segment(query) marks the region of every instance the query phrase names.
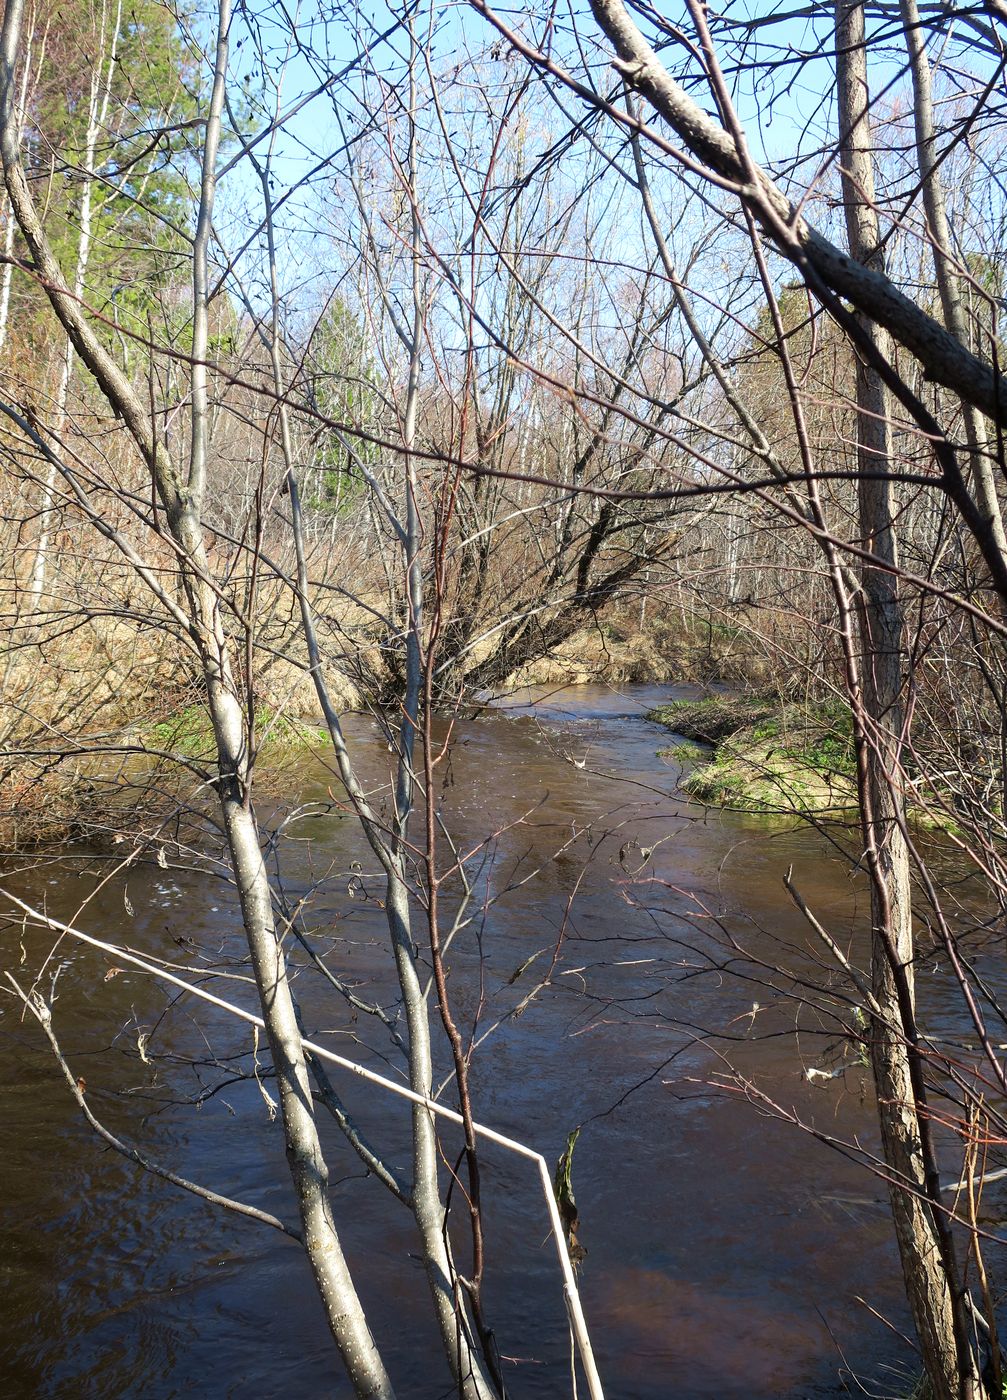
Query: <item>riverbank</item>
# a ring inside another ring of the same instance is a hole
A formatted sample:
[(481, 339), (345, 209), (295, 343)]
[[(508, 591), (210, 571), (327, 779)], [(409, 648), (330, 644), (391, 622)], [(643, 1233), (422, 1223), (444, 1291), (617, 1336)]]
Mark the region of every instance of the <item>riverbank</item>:
[[(111, 829), (122, 816), (123, 800), (136, 801), (145, 781), (165, 810), (191, 780), (191, 763), (212, 765), (214, 750), (201, 686), (189, 653), (180, 653), (170, 632), (140, 625), (138, 618), (94, 618), (68, 636), (51, 636), (47, 618), (39, 621), (38, 645), (9, 660), (0, 681), (0, 847), (52, 846), (66, 837), (88, 838), (89, 831)], [(638, 605), (618, 605), (509, 677), (502, 693), (529, 686), (663, 682), (718, 684), (749, 690), (766, 684), (768, 660), (745, 629), (653, 606), (642, 623)], [(316, 742), (321, 716), (303, 645), (290, 620), (269, 618), (260, 628), (253, 683), (259, 733), (267, 742), (259, 754), (259, 777), (273, 783), (295, 753)], [(341, 713), (365, 708), (379, 663), (363, 645), (355, 656), (355, 676), (333, 664), (325, 672), (333, 702)], [(183, 764), (172, 777), (172, 755)]]
[[(161, 674), (158, 681), (131, 692), (126, 686), (116, 695), (97, 693), (75, 729), (68, 722), (56, 744), (40, 723), (18, 736), (20, 743), (8, 743), (6, 764), (0, 767), (0, 846), (8, 851), (52, 847), (68, 839), (105, 843), (123, 833), (158, 826), (166, 815), (191, 808), (194, 779), (216, 772), (216, 746), (204, 696), (196, 683), (180, 684)], [(289, 704), (293, 689), (286, 683), (282, 690), (269, 692), (271, 701), (256, 699), (255, 756), (258, 789), (267, 792), (286, 782), (304, 754), (328, 747), (328, 736), (322, 725), (295, 717), (298, 712), (277, 706), (276, 700)]]
[(768, 685), (772, 673), (771, 658), (748, 629), (719, 622), (671, 613), (648, 618), (642, 625), (628, 608), (614, 609), (611, 616), (583, 628), (546, 655), (531, 661), (507, 678), (507, 690), (540, 685), (623, 684), (665, 682), (708, 685), (719, 684), (748, 691)]
[(738, 811), (779, 815), (845, 815), (855, 810), (857, 801), (852, 733), (848, 714), (837, 707), (795, 704), (756, 698), (713, 696), (697, 701), (677, 701), (653, 709), (647, 716), (684, 740), (660, 753), (693, 765), (680, 781), (682, 790), (697, 801)]

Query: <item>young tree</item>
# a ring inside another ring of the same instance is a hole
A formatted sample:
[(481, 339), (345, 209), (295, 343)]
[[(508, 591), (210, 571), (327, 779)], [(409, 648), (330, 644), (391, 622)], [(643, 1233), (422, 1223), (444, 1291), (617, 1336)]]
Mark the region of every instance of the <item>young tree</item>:
[[(380, 479), (361, 450), (349, 454), (394, 532), (396, 545), (387, 567), (401, 578), (403, 681), (387, 731), (396, 766), (387, 804), (367, 790), (355, 770), (319, 648), (315, 606), (317, 582), (308, 576), (299, 464), (288, 401), (289, 380), (306, 383), (283, 334), (271, 144), (235, 129), (234, 138), (261, 187), (269, 308), (264, 318), (246, 297), (247, 316), (260, 354), (245, 359), (237, 374), (267, 376), (255, 389), (269, 404), (253, 508), (239, 526), (253, 536), (246, 577), (234, 559), (215, 552), (210, 502), (216, 487), (215, 403), (223, 374), (211, 327), (231, 324), (226, 310), (213, 310), (213, 231), (233, 18), (225, 2), (218, 12), (192, 236), (191, 341), (187, 347), (188, 392), (185, 407), (158, 400), (158, 377), (150, 371), (145, 397), (124, 363), (109, 350), (84, 271), (70, 288), (29, 185), (14, 107), (21, 8), (16, 0), (5, 11), (0, 67), (0, 145), (11, 204), (41, 288), (98, 393), (125, 429), (150, 478), (143, 494), (97, 472), (92, 480), (69, 458), (59, 437), (7, 405), (6, 415), (91, 527), (113, 545), (192, 657), (212, 732), (212, 759), (199, 778), (215, 796), (279, 1091), (279, 1107), (301, 1224), (299, 1235), (355, 1394), (389, 1396), (393, 1389), (345, 1262), (328, 1195), (328, 1174), (316, 1120), (316, 1102), (327, 1107), (366, 1166), (414, 1216), (445, 1361), (458, 1394), (476, 1400), (504, 1392), (493, 1335), (484, 1315), (481, 1289), (485, 1258), (477, 1139), (488, 1135), (531, 1161), (549, 1185), (539, 1154), (476, 1125), (468, 1080), (470, 1055), (447, 998), (446, 950), (474, 916), (463, 856), (456, 851), (443, 872), (434, 773), (439, 761), (432, 719), (439, 583), (428, 589), (425, 553), (429, 527), (423, 511), (428, 488), (417, 446), (428, 313), (418, 212), (403, 211), (405, 294), (392, 320), (408, 368)], [(382, 872), (389, 944), (404, 1010), (405, 1032), (329, 973), (332, 990), (380, 1018), (406, 1061), (408, 1089), (380, 1081), (412, 1102), (413, 1163), (408, 1183), (393, 1172), (350, 1122), (326, 1073), (321, 1049), (304, 1046), (284, 942), (299, 920), (268, 872), (269, 836), (260, 832), (253, 795), (258, 731), (255, 693), (259, 579), (267, 570), (300, 615), (302, 644), (345, 794)], [(471, 1268), (457, 1263), (442, 1186), (438, 1115), (461, 1125), (467, 1169), (464, 1187), (471, 1230)], [(449, 1042), (459, 1104), (456, 1114), (436, 1102), (432, 999)], [(561, 1258), (567, 1301), (592, 1396), (601, 1395), (569, 1261)], [(271, 559), (263, 540), (266, 496), (280, 483), (273, 507), (286, 517), (291, 539), (282, 564)], [(408, 188), (415, 174), (414, 93), (404, 105), (402, 172)], [(446, 929), (441, 894), (455, 882), (463, 893)], [(26, 994), (25, 1003), (50, 1035), (51, 1009)], [(311, 378), (304, 416), (325, 421)], [(250, 417), (247, 400), (232, 392), (227, 409)], [(188, 453), (178, 451), (177, 417), (189, 427)], [(269, 137), (281, 130), (278, 82)], [(549, 1217), (563, 1252), (559, 1216), (550, 1194)], [(131, 514), (149, 531), (145, 544), (137, 545)], [(106, 497), (123, 509), (125, 524), (106, 508)], [(273, 474), (269, 460), (277, 448), (283, 471)], [(97, 1126), (78, 1087), (77, 1099), (93, 1127)], [(409, 73), (420, 70), (415, 36)]]
[[(940, 179), (926, 48), (927, 28), (913, 9), (902, 8), (907, 69), (912, 78), (918, 163), (909, 196), (897, 195), (893, 230), (921, 191), (926, 218), (926, 251), (935, 265), (944, 323), (900, 289), (886, 271), (875, 184), (867, 58), (871, 49), (862, 6), (837, 2), (833, 43), (821, 39), (835, 66), (838, 103), (834, 161), (840, 173), (847, 237), (846, 249), (811, 222), (816, 189), (785, 188), (758, 165), (726, 77), (706, 6), (688, 5), (694, 41), (656, 15), (651, 41), (621, 0), (594, 0), (593, 17), (614, 53), (615, 87), (607, 86), (597, 68), (570, 71), (553, 41), (543, 48), (479, 0), (472, 3), (550, 84), (562, 84), (634, 142), (646, 141), (658, 160), (675, 161), (708, 198), (734, 198), (773, 317), (773, 335), (792, 412), (807, 501), (789, 506), (825, 551), (844, 651), (845, 683), (856, 739), (861, 828), (872, 893), (872, 1058), (897, 1237), (930, 1387), (942, 1400), (981, 1393), (969, 1303), (937, 1165), (927, 1087), (928, 1054), (915, 1003), (911, 852), (927, 899), (939, 907), (937, 890), (909, 836), (904, 800), (909, 713), (905, 698), (913, 685), (897, 537), (898, 507), (893, 487), (913, 433), (933, 458), (932, 486), (943, 494), (982, 556), (989, 586), (1003, 601), (1007, 582), (996, 474), (982, 422), (985, 414), (999, 431), (1007, 412), (996, 360), (982, 357), (964, 319), (959, 288), (968, 266), (953, 245)], [(782, 255), (847, 336), (856, 362), (858, 527), (851, 539), (839, 541), (820, 504), (821, 470), (808, 435), (801, 383), (795, 373), (768, 263), (773, 252)], [(924, 379), (946, 387), (962, 406), (966, 446), (960, 450), (945, 425), (955, 402), (940, 394), (932, 408), (916, 384), (907, 354), (917, 359)], [(988, 86), (946, 141), (943, 157), (983, 115)], [(982, 1020), (943, 919), (947, 956), (960, 973), (968, 1011), (980, 1029)], [(720, 26), (730, 42), (752, 40), (755, 28), (728, 19)], [(739, 414), (764, 462), (776, 471), (762, 431)], [(755, 60), (733, 70), (760, 81), (771, 69)], [(862, 563), (858, 579), (843, 558), (844, 548)], [(697, 81), (705, 88), (715, 116), (694, 95)], [(637, 107), (627, 94), (638, 93), (659, 121)], [(998, 1086), (1004, 1081), (997, 1057), (989, 1063)], [(985, 28), (991, 53), (997, 53), (998, 34)], [(683, 70), (684, 82), (672, 75), (671, 61)], [(979, 625), (997, 629), (983, 614)]]
[[(136, 391), (95, 332), (73, 290), (68, 287), (33, 200), (23, 165), (14, 100), (23, 7), (18, 0), (6, 5), (0, 48), (0, 148), (11, 206), (56, 317), (111, 407), (125, 422), (147, 467), (164, 511), (182, 582), (182, 602), (168, 596), (149, 570), (138, 564), (141, 577), (188, 637), (199, 658), (217, 750), (216, 788), (279, 1088), (288, 1155), (301, 1222), (302, 1238), (334, 1336), (358, 1395), (381, 1398), (393, 1393), (343, 1257), (326, 1190), (327, 1173), (318, 1138), (304, 1053), (251, 802), (249, 744), (236, 673), (203, 536), (201, 513), (207, 481), (207, 415), (208, 255), (227, 62), (230, 9), (224, 0), (219, 13), (212, 91), (207, 112), (199, 206), (194, 237), (192, 308), (191, 446), (184, 470), (177, 464)], [(45, 445), (27, 422), (22, 424), (41, 446)]]

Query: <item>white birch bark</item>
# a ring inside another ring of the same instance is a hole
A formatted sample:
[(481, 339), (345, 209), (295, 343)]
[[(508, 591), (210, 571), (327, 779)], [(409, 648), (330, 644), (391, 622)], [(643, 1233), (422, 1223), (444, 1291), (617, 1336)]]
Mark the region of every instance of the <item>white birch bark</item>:
[(193, 282), (195, 351), (192, 380), (193, 426), (188, 469), (184, 479), (129, 381), (94, 335), (77, 301), (65, 284), (31, 198), (19, 153), (13, 92), (23, 0), (7, 0), (0, 46), (0, 150), (10, 202), (54, 309), (75, 348), (114, 410), (122, 417), (149, 466), (177, 552), (190, 635), (199, 652), (218, 755), (217, 790), (250, 953), (277, 1079), (288, 1159), (298, 1204), (305, 1248), (328, 1319), (356, 1394), (369, 1400), (391, 1400), (393, 1391), (350, 1277), (334, 1225), (327, 1193), (327, 1170), (319, 1142), (303, 1047), (273, 916), (270, 890), (251, 804), (251, 779), (247, 735), (201, 526), (200, 513), (207, 461), (206, 418), (207, 255), (226, 67), (230, 0), (221, 0), (213, 88), (207, 122)]
[[(963, 281), (953, 250), (937, 150), (933, 113), (932, 77), (925, 36), (916, 0), (899, 0), (913, 86), (913, 114), (920, 183), (942, 312), (945, 326), (963, 346), (973, 348), (963, 294)], [(997, 486), (998, 469), (989, 453), (985, 421), (974, 405), (963, 398), (962, 412), (977, 502), (999, 552), (1007, 558), (1007, 544)]]
[[(80, 168), (83, 174), (78, 213), (79, 234), (72, 287), (75, 298), (80, 302), (83, 296), (92, 242), (92, 204), (95, 173), (95, 155), (98, 138), (107, 118), (121, 22), (122, 2), (118, 0), (113, 21), (109, 28), (107, 0), (102, 0), (97, 32), (96, 56), (90, 79), (84, 149)], [(29, 605), (32, 616), (39, 610), (44, 590), (52, 534), (54, 526), (53, 495), (56, 467), (50, 462), (42, 490), (39, 538), (36, 544), (32, 575), (29, 587)], [(61, 350), (59, 374), (53, 408), (52, 435), (58, 444), (62, 439), (66, 424), (68, 396), (74, 358), (73, 345), (66, 335)], [(14, 229), (12, 219), (8, 230)]]
[[(3, 196), (4, 230), (3, 266), (0, 272), (0, 351), (6, 346), (9, 315), (10, 295), (13, 270), (13, 255), (16, 221), (6, 189)], [(29, 25), (16, 111), (19, 132), (23, 122), (32, 66), (32, 53), (35, 35), (34, 10)], [(44, 57), (47, 33), (43, 35), (38, 62), (40, 71)]]

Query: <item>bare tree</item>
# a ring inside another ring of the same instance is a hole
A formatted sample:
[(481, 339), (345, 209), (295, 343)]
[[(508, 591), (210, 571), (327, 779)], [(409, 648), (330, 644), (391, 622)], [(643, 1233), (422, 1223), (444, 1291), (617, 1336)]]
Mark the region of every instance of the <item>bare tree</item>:
[[(506, 41), (552, 83), (560, 83), (629, 136), (684, 169), (686, 179), (735, 198), (766, 296), (805, 478), (806, 503), (783, 497), (779, 509), (804, 522), (825, 552), (844, 655), (845, 685), (854, 725), (864, 857), (871, 875), (873, 928), (872, 1049), (881, 1125), (905, 1277), (932, 1391), (943, 1397), (981, 1393), (968, 1302), (940, 1183), (929, 1113), (923, 1041), (915, 1006), (910, 861), (914, 859), (928, 899), (937, 903), (936, 889), (909, 837), (904, 803), (909, 641), (906, 630), (893, 482), (902, 468), (893, 438), (921, 433), (934, 460), (933, 485), (943, 493), (981, 553), (988, 580), (1001, 599), (1007, 595), (999, 506), (980, 418), (986, 414), (998, 425), (1006, 415), (996, 366), (976, 355), (956, 289), (965, 263), (952, 249), (936, 153), (924, 28), (916, 11), (902, 11), (915, 102), (917, 183), (909, 202), (922, 190), (945, 324), (897, 287), (886, 271), (875, 189), (867, 64), (868, 42), (862, 7), (837, 5), (833, 48), (839, 97), (835, 159), (840, 172), (849, 252), (813, 225), (808, 207), (816, 191), (790, 194), (757, 164), (723, 70), (705, 6), (688, 6), (695, 41), (681, 48), (682, 67), (708, 91), (717, 115), (705, 111), (619, 0), (596, 0), (593, 15), (613, 50), (616, 75), (673, 130), (670, 139), (616, 87), (606, 90), (594, 68), (576, 73), (563, 66), (563, 56), (475, 0)], [(789, 261), (849, 339), (856, 365), (858, 527), (853, 538), (837, 547), (835, 527), (823, 512), (819, 485), (824, 475), (808, 433), (801, 385), (793, 367), (763, 240)], [(947, 402), (924, 403), (901, 351), (918, 358), (925, 378), (945, 386), (963, 403), (967, 451), (961, 455), (943, 424)], [(780, 475), (760, 429), (742, 407), (738, 413), (763, 463)], [(653, 25), (662, 42), (680, 43), (681, 33), (657, 17)], [(845, 548), (863, 561), (858, 580), (842, 556)], [(977, 1016), (973, 993), (963, 980), (966, 1005)], [(721, 377), (721, 387), (732, 402), (737, 396)], [(951, 962), (959, 965), (943, 922)], [(984, 613), (979, 625), (997, 629)]]
[(0, 147), (11, 205), (54, 310), (76, 350), (114, 411), (124, 419), (149, 470), (167, 519), (184, 591), (181, 605), (167, 598), (157, 584), (154, 589), (198, 651), (216, 743), (219, 771), (216, 786), (278, 1082), (290, 1164), (305, 1245), (332, 1330), (358, 1395), (389, 1396), (393, 1390), (372, 1338), (343, 1257), (326, 1190), (327, 1173), (317, 1135), (306, 1064), (250, 798), (249, 743), (228, 640), (224, 630), (200, 518), (207, 477), (207, 406), (208, 248), (212, 216), (231, 15), (226, 1), (220, 6), (212, 93), (207, 113), (200, 200), (194, 243), (192, 304), (193, 330), (190, 449), (183, 475), (131, 384), (99, 341), (73, 291), (67, 287), (36, 210), (22, 167), (14, 102), (22, 6), (15, 0), (5, 11), (0, 62)]
[[(908, 1294), (930, 1386), (941, 1400), (982, 1394), (969, 1268), (983, 1259), (974, 1202), (950, 1205), (937, 1160), (934, 1102), (950, 1102), (961, 1142), (1001, 1119), (1006, 1079), (986, 1019), (1000, 1007), (961, 953), (946, 913), (949, 897), (912, 831), (917, 807), (935, 810), (1000, 907), (1005, 901), (1002, 611), (1007, 585), (999, 480), (1006, 404), (993, 333), (998, 307), (948, 206), (946, 163), (995, 125), (986, 103), (1001, 64), (998, 16), (980, 22), (982, 80), (939, 133), (924, 37), (947, 34), (944, 17), (902, 5), (897, 23), (855, 3), (811, 8), (821, 53), (758, 63), (759, 24), (689, 6), (681, 24), (595, 0), (595, 29), (563, 35), (544, 14), (507, 20), (473, 0), (498, 36), (487, 52), (439, 48), (436, 16), (392, 13), (383, 32), (358, 15), (351, 63), (334, 64), (325, 29), (282, 22), (282, 60), (255, 16), (244, 17), (263, 90), (229, 91), (230, 10), (222, 6), (201, 137), (190, 292), (162, 291), (163, 327), (126, 331), (92, 294), (91, 207), (119, 24), (107, 15), (105, 60), (92, 71), (75, 261), (68, 275), (26, 174), (22, 140), (28, 55), (19, 58), (20, 0), (9, 0), (5, 18), (0, 118), (6, 190), (28, 256), (20, 261), (59, 323), (62, 377), (50, 421), (8, 402), (6, 446), (37, 509), (29, 565), (11, 564), (9, 591), (37, 608), (51, 564), (55, 506), (93, 530), (174, 635), (212, 723), (212, 753), (184, 763), (194, 811), (210, 792), (226, 840), (273, 1060), (305, 1249), (357, 1394), (392, 1393), (340, 1250), (314, 1109), (324, 1104), (365, 1166), (414, 1217), (442, 1349), (456, 1391), (472, 1400), (505, 1392), (483, 1283), (492, 1270), (473, 1065), (486, 1011), (481, 983), (469, 1008), (453, 993), (451, 952), (492, 903), (472, 875), (489, 843), (447, 831), (440, 802), (459, 697), (493, 693), (588, 626), (606, 627), (624, 598), (651, 625), (663, 587), (681, 610), (758, 638), (782, 693), (844, 698), (860, 812), (853, 861), (870, 879), (870, 970), (863, 972), (788, 884), (811, 929), (865, 1014), (884, 1151), (872, 1164), (888, 1183)], [(334, 760), (332, 805), (354, 813), (371, 855), (403, 1025), (312, 953), (296, 901), (267, 871), (281, 838), (259, 830), (253, 783), (266, 667), (308, 677)], [(351, 1123), (317, 1046), (305, 1045), (290, 982), (287, 940), (353, 1013), (370, 1016), (405, 1062), (413, 1167), (407, 1182)], [(792, 64), (820, 63), (839, 94), (826, 146), (760, 163), (744, 90)], [(985, 1057), (974, 1081), (930, 1037), (913, 923), (924, 910)], [(350, 667), (380, 698), (388, 784), (373, 788), (354, 760), (336, 688)], [(871, 26), (894, 23), (914, 104), (913, 128), (871, 96)], [(111, 442), (68, 451), (72, 347)], [(222, 171), (254, 173), (254, 211), (214, 199)], [(567, 1267), (567, 1298), (592, 1394), (601, 1391)], [(310, 100), (332, 109), (325, 140), (297, 125)], [(435, 1120), (461, 1128), (462, 1151), (451, 1164)], [(284, 239), (325, 262), (294, 274)], [(298, 202), (326, 239), (291, 232)], [(291, 143), (307, 168), (282, 191)], [(287, 77), (308, 71), (313, 90), (287, 96)], [(963, 709), (951, 733), (940, 722), (950, 697)], [(47, 1007), (22, 993), (48, 1038)]]

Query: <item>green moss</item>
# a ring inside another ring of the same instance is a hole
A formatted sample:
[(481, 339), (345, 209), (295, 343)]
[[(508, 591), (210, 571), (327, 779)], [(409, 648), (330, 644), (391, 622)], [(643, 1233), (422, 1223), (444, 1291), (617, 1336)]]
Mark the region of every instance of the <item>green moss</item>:
[(680, 743), (657, 751), (658, 756), (680, 762), (699, 763), (709, 762), (713, 756), (709, 746), (696, 742), (684, 741)]
[(759, 742), (778, 737), (781, 731), (781, 723), (779, 718), (773, 717), (751, 726), (751, 737), (754, 742)]
[(683, 781), (682, 786), (690, 795), (713, 805), (738, 806), (745, 810), (765, 810), (763, 803), (748, 790), (746, 780), (741, 773), (725, 764), (714, 762), (703, 768), (693, 771)]
[(767, 701), (724, 696), (712, 696), (696, 701), (674, 701), (651, 710), (646, 717), (689, 739), (715, 745), (745, 727), (772, 722), (778, 709), (777, 705)]
[[(747, 812), (792, 815), (796, 813), (838, 813), (852, 810), (856, 804), (853, 743), (848, 713), (833, 706), (802, 706), (769, 700), (717, 696), (694, 702), (674, 702), (650, 712), (649, 718), (691, 739), (700, 739), (715, 746), (711, 760), (684, 776), (681, 789), (701, 802)], [(690, 757), (681, 748), (671, 751), (676, 758)]]
[(740, 811), (783, 815), (840, 813), (852, 810), (856, 802), (855, 789), (849, 781), (839, 776), (819, 774), (779, 755), (776, 761), (759, 752), (734, 752), (721, 755), (709, 764), (694, 770), (683, 779), (682, 790), (699, 801)]
[(256, 735), (260, 750), (279, 747), (295, 749), (328, 744), (328, 734), (324, 728), (309, 724), (261, 705), (256, 708)]
[(192, 705), (180, 711), (142, 728), (141, 739), (151, 747), (180, 753), (186, 756), (197, 756), (211, 751), (214, 744), (212, 730), (207, 712), (202, 706)]

